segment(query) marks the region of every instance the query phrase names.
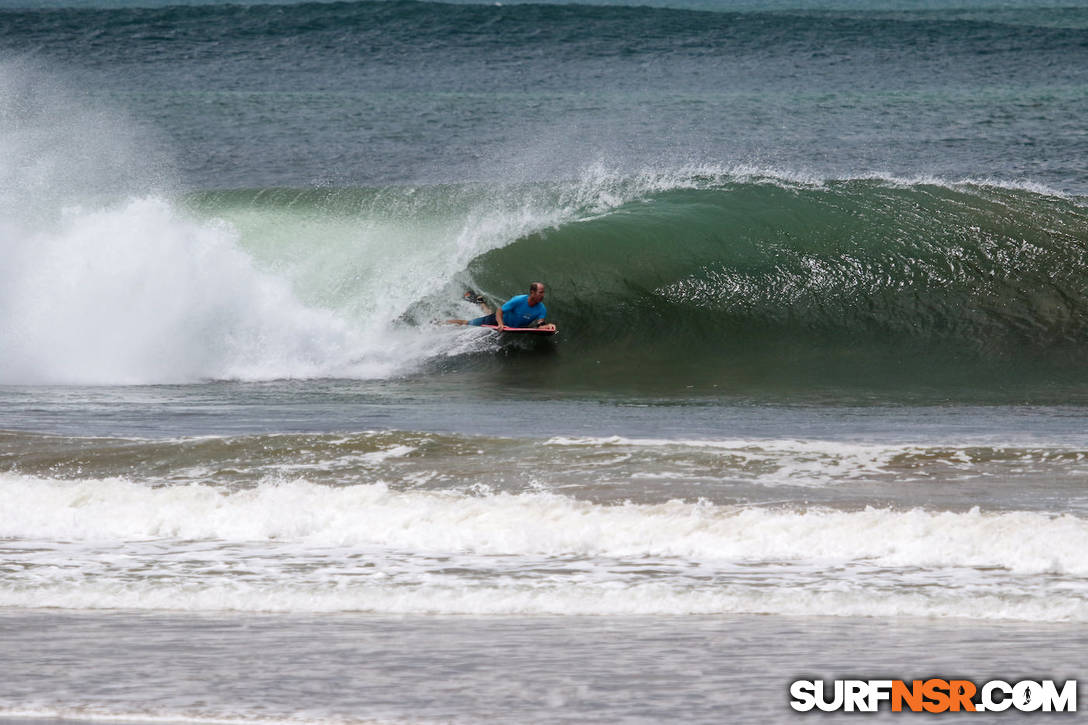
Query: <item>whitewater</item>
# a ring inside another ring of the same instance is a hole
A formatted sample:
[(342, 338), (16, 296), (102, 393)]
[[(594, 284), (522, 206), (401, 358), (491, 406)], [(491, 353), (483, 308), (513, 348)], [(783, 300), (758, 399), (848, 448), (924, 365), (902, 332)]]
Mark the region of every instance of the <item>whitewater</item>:
[[(476, 495), (397, 492), (380, 483), (331, 489), (298, 479), (231, 493), (196, 485), (149, 489), (120, 479), (55, 482), (20, 476), (4, 478), (4, 538), (18, 542), (3, 547), (8, 564), (36, 574), (28, 581), (9, 575), (0, 603), (5, 607), (210, 611), (350, 612), (437, 614), (671, 615), (743, 613), (842, 616), (910, 615), (1082, 622), (1088, 570), (1083, 554), (1088, 526), (1077, 516), (1019, 512), (983, 514), (976, 508), (963, 513), (867, 509), (855, 512), (716, 506), (704, 502), (603, 506), (546, 493)], [(947, 582), (917, 592), (918, 582)], [(540, 575), (525, 581), (526, 570)]]

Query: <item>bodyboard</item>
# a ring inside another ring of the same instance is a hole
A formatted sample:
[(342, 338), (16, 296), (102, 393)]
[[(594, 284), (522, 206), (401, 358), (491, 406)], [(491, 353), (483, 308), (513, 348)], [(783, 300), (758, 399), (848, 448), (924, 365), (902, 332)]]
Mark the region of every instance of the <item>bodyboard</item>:
[[(559, 329), (524, 328), (504, 327), (503, 334), (510, 334), (517, 335), (524, 334), (528, 335), (547, 336), (555, 335)], [(479, 327), (498, 331), (497, 325), (479, 325)]]

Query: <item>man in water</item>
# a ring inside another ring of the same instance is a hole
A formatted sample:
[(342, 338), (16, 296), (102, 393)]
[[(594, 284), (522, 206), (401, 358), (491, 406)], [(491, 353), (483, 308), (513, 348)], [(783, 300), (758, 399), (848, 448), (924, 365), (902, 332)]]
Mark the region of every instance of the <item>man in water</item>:
[(532, 327), (537, 328), (554, 329), (554, 325), (545, 324), (546, 309), (542, 301), (545, 294), (545, 287), (543, 283), (535, 282), (530, 285), (528, 295), (520, 295), (513, 297), (491, 314), (471, 320), (450, 319), (446, 321), (451, 324), (478, 326), (485, 325), (495, 325), (500, 331), (507, 327), (518, 328)]

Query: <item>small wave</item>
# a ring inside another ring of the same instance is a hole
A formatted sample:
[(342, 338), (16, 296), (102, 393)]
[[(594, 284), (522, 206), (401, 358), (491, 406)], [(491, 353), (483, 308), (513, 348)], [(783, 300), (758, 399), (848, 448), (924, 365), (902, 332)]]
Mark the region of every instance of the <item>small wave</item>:
[(951, 566), (1000, 567), (1022, 574), (1065, 573), (1088, 576), (1088, 523), (1076, 516), (1028, 512), (984, 513), (976, 509), (965, 513), (868, 509), (862, 511), (786, 510), (684, 503), (601, 505), (547, 493), (473, 495), (451, 492), (396, 492), (381, 484), (329, 487), (304, 482), (267, 483), (251, 489), (228, 493), (202, 484), (152, 488), (120, 478), (63, 482), (5, 473), (0, 478), (4, 496), (1, 537), (91, 542), (157, 539), (293, 542), (307, 546), (383, 546), (416, 553), (463, 552), (484, 555), (521, 555), (631, 557), (681, 557), (688, 560), (848, 562), (863, 561), (897, 567)]
[[(753, 485), (769, 488), (824, 489), (860, 484), (887, 487), (946, 481), (979, 482), (1013, 488), (1044, 475), (1053, 488), (1060, 481), (1075, 487), (1088, 456), (1085, 448), (1065, 443), (1013, 442), (995, 443), (943, 441), (939, 443), (858, 442), (791, 438), (671, 439), (558, 436), (546, 440), (380, 431), (341, 435), (274, 435), (146, 440), (69, 438), (0, 432), (0, 462), (21, 474), (55, 481), (124, 480), (135, 486), (204, 485), (216, 491), (239, 491), (304, 477), (311, 484), (341, 487), (382, 482), (397, 490), (423, 489), (449, 493), (560, 491), (577, 493), (601, 504), (632, 496), (639, 503), (653, 503), (679, 497), (701, 497), (718, 504), (733, 502), (738, 488)], [(630, 478), (671, 480), (680, 488), (636, 491), (627, 485)]]
[(660, 504), (598, 504), (549, 493), (397, 492), (382, 484), (331, 487), (298, 480), (233, 491), (193, 484), (152, 487), (121, 479), (59, 481), (14, 474), (0, 474), (0, 546), (11, 565), (0, 573), (0, 606), (30, 608), (439, 614), (676, 615), (751, 613), (844, 616), (918, 616), (1084, 622), (1088, 590), (1088, 523), (1082, 517), (1022, 511), (995, 512), (876, 508), (848, 511), (817, 507), (732, 506), (674, 501)]

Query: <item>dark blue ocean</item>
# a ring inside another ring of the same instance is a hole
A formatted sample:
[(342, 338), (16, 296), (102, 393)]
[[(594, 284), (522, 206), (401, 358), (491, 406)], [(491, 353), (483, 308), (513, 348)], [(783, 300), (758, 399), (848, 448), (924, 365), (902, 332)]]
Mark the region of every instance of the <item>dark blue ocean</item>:
[[(1077, 679), (1088, 665), (1088, 2), (1025, 0), (664, 1), (647, 3), (171, 2), (160, 0), (0, 0), (0, 672), (0, 721), (368, 723), (375, 722), (790, 722), (789, 682), (801, 678)], [(496, 305), (542, 280), (555, 337), (534, 341), (441, 323), (482, 313), (461, 297), (469, 289)]]

